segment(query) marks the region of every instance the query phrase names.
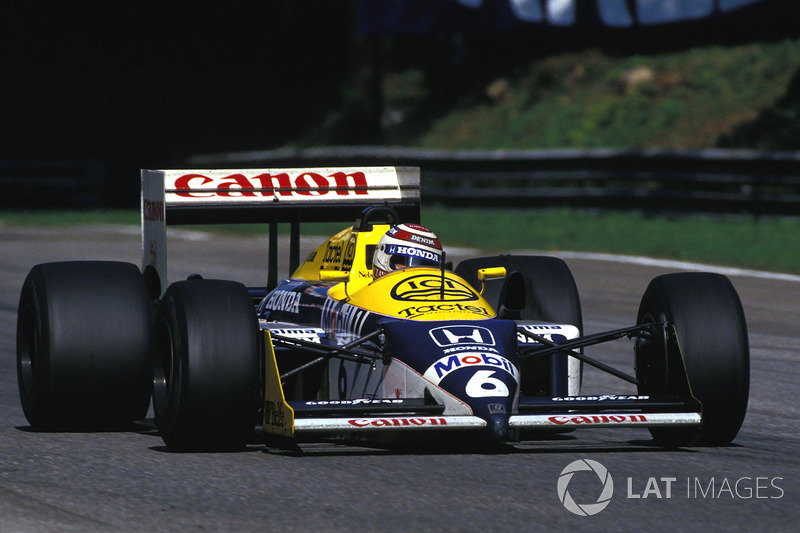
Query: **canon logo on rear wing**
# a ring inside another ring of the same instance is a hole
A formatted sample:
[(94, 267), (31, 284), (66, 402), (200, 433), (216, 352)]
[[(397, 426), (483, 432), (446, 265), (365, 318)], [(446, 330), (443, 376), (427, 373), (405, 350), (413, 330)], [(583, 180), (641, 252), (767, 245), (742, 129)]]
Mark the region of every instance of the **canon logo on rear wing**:
[(298, 200), (313, 201), (317, 197), (328, 197), (332, 199), (339, 197), (365, 198), (400, 198), (400, 188), (396, 174), (387, 168), (369, 172), (352, 169), (284, 169), (280, 170), (259, 170), (249, 174), (245, 171), (228, 171), (224, 174), (217, 171), (200, 171), (173, 176), (169, 176), (165, 192), (170, 195), (174, 202), (182, 202), (236, 199), (243, 201), (270, 201)]

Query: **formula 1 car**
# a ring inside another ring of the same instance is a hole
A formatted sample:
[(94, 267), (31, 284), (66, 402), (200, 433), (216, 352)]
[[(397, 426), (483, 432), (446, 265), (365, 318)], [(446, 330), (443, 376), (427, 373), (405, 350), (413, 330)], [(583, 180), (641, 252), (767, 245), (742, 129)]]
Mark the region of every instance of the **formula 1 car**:
[[(151, 397), (157, 428), (171, 451), (239, 450), (249, 443), (258, 424), (268, 437), (295, 442), (332, 438), (392, 440), (411, 436), (453, 435), (482, 442), (514, 442), (537, 432), (595, 428), (647, 427), (660, 445), (725, 445), (736, 437), (745, 416), (749, 391), (749, 351), (746, 325), (740, 300), (728, 278), (712, 273), (672, 273), (654, 278), (643, 295), (635, 325), (585, 336), (577, 287), (566, 263), (555, 257), (505, 255), (467, 259), (454, 268), (443, 259), (434, 265), (405, 268), (373, 279), (373, 257), (380, 238), (399, 222), (418, 223), (421, 210), (418, 168), (370, 167), (360, 169), (142, 170), (143, 268), (116, 262), (51, 263), (34, 266), (23, 285), (18, 314), (17, 355), (20, 398), (29, 424), (39, 430), (75, 430), (122, 427), (148, 415)], [(234, 281), (191, 278), (167, 284), (166, 224), (269, 222), (269, 275), (266, 286), (248, 288)], [(585, 348), (624, 337), (633, 341), (636, 374), (630, 375), (585, 355)], [(580, 395), (583, 365), (592, 366), (637, 386), (637, 394)], [(301, 221), (356, 221), (322, 244), (301, 263), (298, 256)], [(290, 224), (290, 277), (279, 282), (277, 225)]]

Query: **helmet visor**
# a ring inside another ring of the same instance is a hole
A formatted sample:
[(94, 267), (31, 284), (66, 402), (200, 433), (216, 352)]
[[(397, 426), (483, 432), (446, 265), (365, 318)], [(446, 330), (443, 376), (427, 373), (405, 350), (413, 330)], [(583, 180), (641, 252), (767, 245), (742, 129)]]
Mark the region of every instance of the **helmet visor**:
[(427, 266), (439, 267), (441, 263), (441, 255), (425, 249), (415, 247), (398, 245), (387, 245), (386, 252), (390, 257), (389, 264), (392, 270), (400, 268)]
[(400, 268), (427, 266), (438, 267), (442, 261), (436, 260), (438, 261), (416, 257), (401, 255), (395, 255), (390, 258), (390, 265), (393, 271)]

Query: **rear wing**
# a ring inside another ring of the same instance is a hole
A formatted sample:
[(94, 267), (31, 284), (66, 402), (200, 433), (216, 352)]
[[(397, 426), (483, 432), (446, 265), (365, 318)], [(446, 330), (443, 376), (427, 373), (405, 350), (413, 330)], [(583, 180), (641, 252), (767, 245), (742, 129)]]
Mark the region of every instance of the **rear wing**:
[(299, 265), (300, 222), (353, 222), (367, 206), (378, 205), (392, 207), (404, 221), (420, 222), (420, 172), (418, 167), (361, 167), (353, 168), (157, 170), (141, 170), (142, 267), (147, 278), (164, 293), (167, 286), (166, 225), (256, 223), (269, 224), (269, 254), (267, 287), (271, 289), (277, 285), (277, 224), (290, 223), (290, 271)]

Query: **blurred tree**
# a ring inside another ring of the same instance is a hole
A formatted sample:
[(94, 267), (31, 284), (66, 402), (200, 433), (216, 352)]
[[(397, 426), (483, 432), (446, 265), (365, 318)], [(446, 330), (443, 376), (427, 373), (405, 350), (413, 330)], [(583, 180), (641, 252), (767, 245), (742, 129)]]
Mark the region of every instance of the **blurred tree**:
[(767, 150), (800, 150), (800, 69), (794, 73), (784, 97), (774, 105), (765, 109), (753, 120), (739, 125), (728, 135), (722, 136), (717, 144), (721, 147), (732, 148), (751, 148)]

